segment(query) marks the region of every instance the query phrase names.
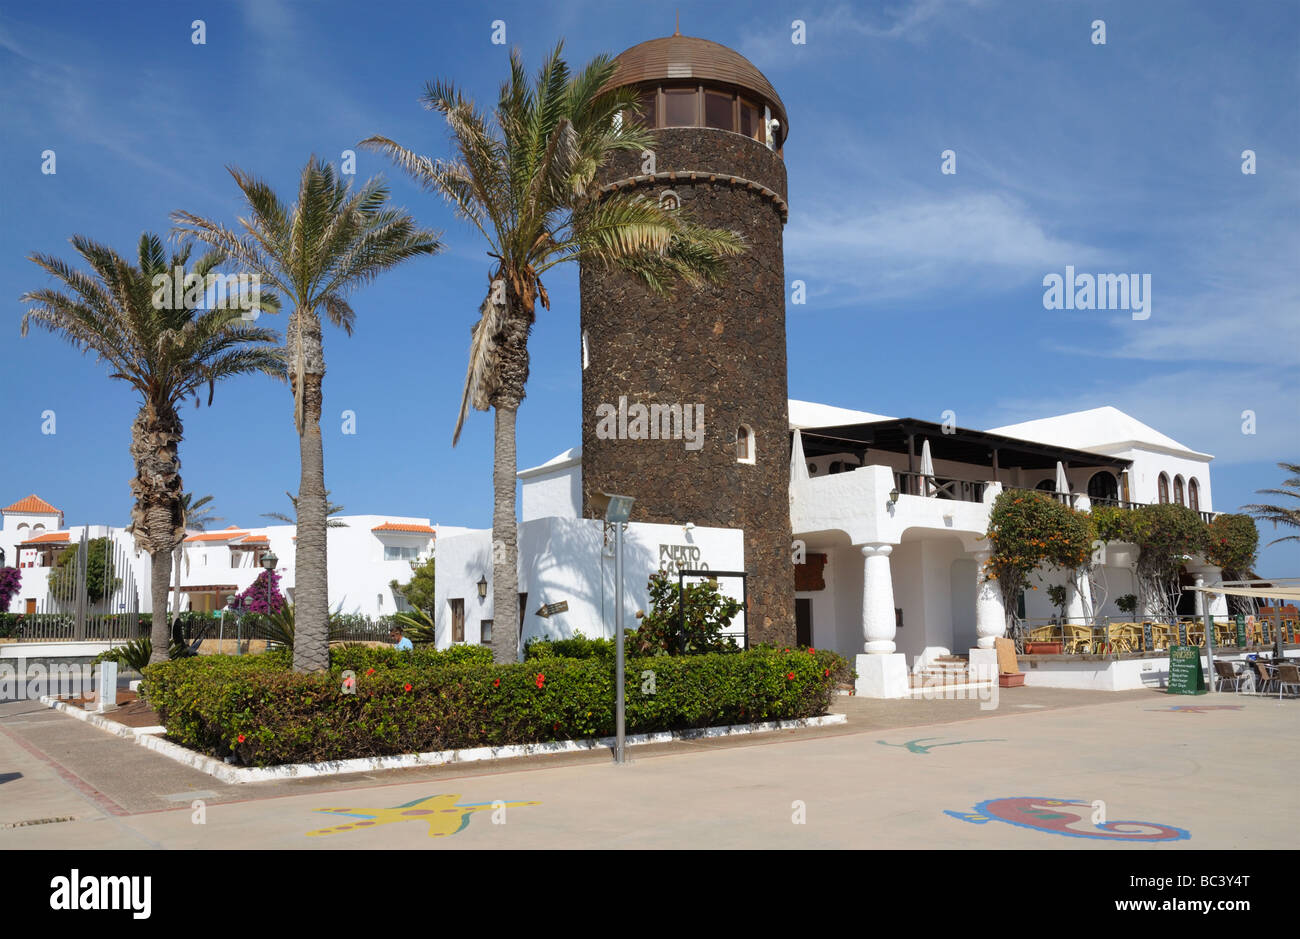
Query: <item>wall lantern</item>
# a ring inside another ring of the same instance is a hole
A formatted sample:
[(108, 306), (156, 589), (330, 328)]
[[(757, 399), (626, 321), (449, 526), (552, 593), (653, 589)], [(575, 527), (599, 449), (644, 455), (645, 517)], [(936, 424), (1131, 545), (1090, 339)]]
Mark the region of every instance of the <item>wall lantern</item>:
[(265, 570), (270, 571), (275, 569), (278, 562), (278, 558), (273, 551), (269, 550), (261, 557), (261, 565)]
[(889, 494), (889, 498), (888, 500), (890, 505), (895, 505), (898, 501), (900, 493), (896, 485)]
[(485, 576), (481, 575), (477, 585), (478, 595), (481, 600), (485, 599), (487, 594), (487, 589), (488, 583)]

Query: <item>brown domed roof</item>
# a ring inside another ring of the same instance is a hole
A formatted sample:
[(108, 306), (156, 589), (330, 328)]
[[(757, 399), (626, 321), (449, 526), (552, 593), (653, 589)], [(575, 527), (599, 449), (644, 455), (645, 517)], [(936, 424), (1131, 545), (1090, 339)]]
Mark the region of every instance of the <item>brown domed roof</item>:
[(788, 134), (788, 119), (783, 103), (773, 86), (759, 70), (743, 56), (731, 49), (716, 42), (696, 37), (675, 35), (646, 41), (627, 49), (614, 59), (618, 67), (612, 81), (615, 86), (691, 78), (737, 86), (751, 91), (764, 99), (782, 125), (782, 139)]

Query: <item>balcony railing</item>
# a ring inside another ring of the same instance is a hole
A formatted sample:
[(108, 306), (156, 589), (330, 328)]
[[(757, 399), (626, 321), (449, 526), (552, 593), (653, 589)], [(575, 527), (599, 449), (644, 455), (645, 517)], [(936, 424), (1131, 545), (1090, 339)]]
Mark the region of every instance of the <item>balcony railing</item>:
[(897, 483), (900, 494), (919, 496), (927, 496), (940, 499), (978, 503), (982, 502), (986, 483), (981, 481), (931, 476), (903, 471), (897, 473)]

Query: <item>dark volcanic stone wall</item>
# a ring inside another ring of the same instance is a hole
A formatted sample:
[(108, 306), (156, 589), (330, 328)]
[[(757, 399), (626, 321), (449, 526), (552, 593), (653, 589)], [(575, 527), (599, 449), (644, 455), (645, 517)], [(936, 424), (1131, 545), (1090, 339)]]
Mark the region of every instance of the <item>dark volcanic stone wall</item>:
[[(672, 188), (687, 211), (704, 224), (739, 231), (749, 242), (749, 252), (729, 262), (729, 276), (722, 286), (694, 288), (681, 284), (672, 297), (658, 297), (626, 274), (583, 267), (581, 274), (581, 324), (589, 362), (583, 373), (582, 472), (584, 515), (592, 518), (591, 496), (605, 491), (635, 495), (634, 521), (744, 528), (751, 642), (794, 643), (794, 585), (788, 493), (789, 469), (785, 303), (781, 213), (774, 201), (741, 186), (680, 179), (642, 187), (650, 195)], [(786, 196), (784, 161), (760, 144), (738, 134), (697, 128), (659, 130), (655, 171), (708, 172), (744, 177)], [(703, 448), (688, 451), (683, 440), (598, 439), (597, 408), (603, 403), (617, 407), (621, 394), (631, 404), (704, 405)], [(624, 153), (601, 177), (604, 184), (643, 173), (640, 155)], [(742, 423), (754, 429), (756, 464), (736, 461), (736, 431)]]

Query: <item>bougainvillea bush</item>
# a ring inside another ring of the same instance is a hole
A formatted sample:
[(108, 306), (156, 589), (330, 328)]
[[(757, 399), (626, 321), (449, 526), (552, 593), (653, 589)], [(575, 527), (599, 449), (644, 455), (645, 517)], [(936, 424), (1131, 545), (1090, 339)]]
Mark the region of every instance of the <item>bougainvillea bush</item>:
[(247, 613), (260, 614), (277, 614), (284, 608), (285, 600), (278, 588), (281, 578), (280, 573), (274, 570), (263, 570), (249, 587), (244, 590), (239, 596), (241, 608)]
[[(155, 664), (145, 671), (144, 693), (175, 743), (241, 764), (261, 766), (613, 735), (614, 731), (614, 673), (609, 659), (548, 657), (517, 664), (495, 665), (455, 660), (466, 653), (449, 650), (424, 652), (418, 660), (392, 650), (348, 651), (333, 657), (329, 673), (292, 673), (287, 652), (252, 656), (209, 656)], [(851, 674), (847, 661), (831, 651), (759, 648), (737, 653), (629, 659), (626, 672), (627, 730), (636, 733), (806, 717), (826, 713), (835, 686)]]
[(18, 569), (11, 567), (0, 567), (0, 613), (8, 612), (12, 599), (21, 590), (22, 575)]

